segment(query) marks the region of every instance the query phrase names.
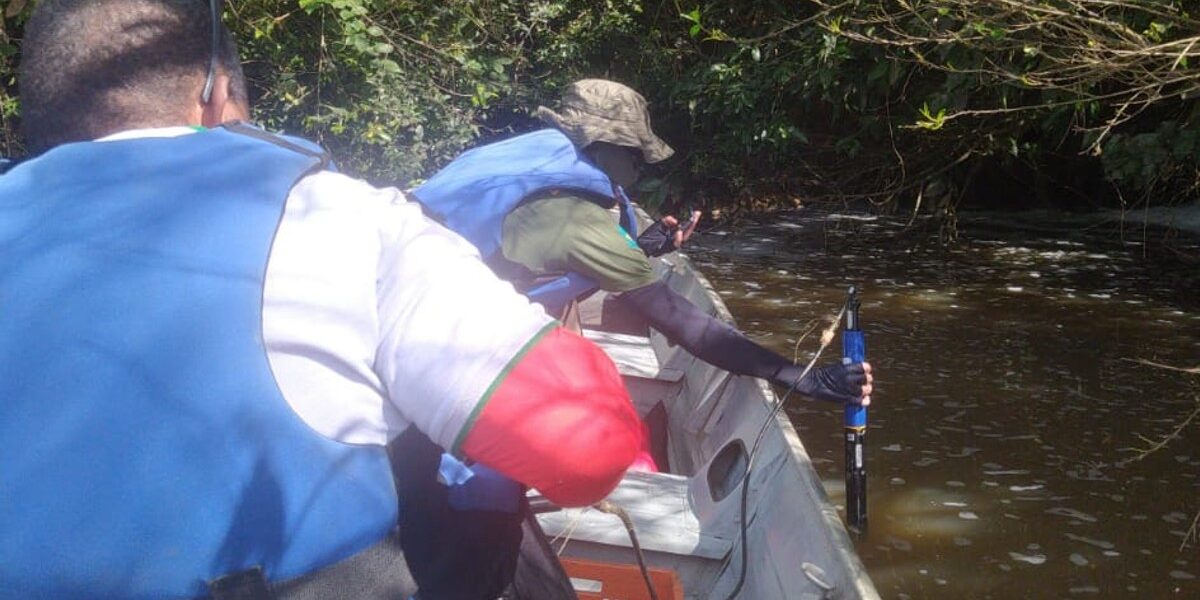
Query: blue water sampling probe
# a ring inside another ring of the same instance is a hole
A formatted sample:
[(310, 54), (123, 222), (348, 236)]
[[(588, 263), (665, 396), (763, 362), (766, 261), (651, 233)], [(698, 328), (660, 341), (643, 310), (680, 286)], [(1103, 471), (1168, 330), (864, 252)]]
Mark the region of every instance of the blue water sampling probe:
[[(867, 509), (865, 451), (865, 443), (867, 419), (867, 408), (861, 405), (847, 403), (844, 410), (846, 511), (848, 525), (860, 535), (865, 535), (867, 528)], [(865, 338), (859, 323), (859, 312), (860, 303), (856, 286), (851, 286), (848, 291), (843, 337), (843, 361), (846, 365), (865, 361)]]

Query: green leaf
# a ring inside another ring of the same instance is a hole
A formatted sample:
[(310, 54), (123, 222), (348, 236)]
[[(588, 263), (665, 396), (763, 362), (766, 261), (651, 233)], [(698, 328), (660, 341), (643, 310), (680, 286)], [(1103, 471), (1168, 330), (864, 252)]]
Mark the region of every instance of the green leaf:
[(321, 6), (329, 3), (328, 0), (299, 0), (299, 4), (300, 8), (310, 14)]
[(687, 21), (692, 23), (689, 29), (689, 36), (693, 38), (697, 37), (703, 30), (700, 8), (698, 7), (687, 13), (681, 13), (680, 17)]
[(936, 115), (932, 113), (927, 102), (918, 110), (923, 119), (918, 121), (915, 124), (916, 127), (931, 131), (935, 131), (941, 128), (944, 124), (946, 113), (945, 108), (939, 109)]

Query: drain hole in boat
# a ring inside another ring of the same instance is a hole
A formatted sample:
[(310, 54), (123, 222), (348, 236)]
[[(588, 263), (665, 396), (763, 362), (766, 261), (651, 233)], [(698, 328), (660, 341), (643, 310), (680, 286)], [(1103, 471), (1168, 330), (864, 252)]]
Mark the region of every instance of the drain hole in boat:
[(707, 479), (711, 495), (714, 502), (720, 502), (736, 489), (744, 476), (746, 472), (748, 457), (746, 449), (742, 441), (738, 439), (726, 444), (711, 462), (707, 474)]
[(603, 591), (603, 585), (601, 581), (596, 580), (571, 577), (570, 581), (573, 587), (576, 592), (584, 592), (598, 594)]

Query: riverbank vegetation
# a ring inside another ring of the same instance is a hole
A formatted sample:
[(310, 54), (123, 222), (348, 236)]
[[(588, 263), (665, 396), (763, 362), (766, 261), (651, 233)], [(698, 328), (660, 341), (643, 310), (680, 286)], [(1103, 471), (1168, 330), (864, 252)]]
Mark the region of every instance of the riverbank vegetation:
[[(644, 195), (652, 202), (669, 195), (711, 207), (759, 207), (797, 202), (862, 200), (887, 208), (928, 211), (950, 218), (964, 200), (996, 208), (1052, 207), (1078, 209), (1171, 205), (1197, 199), (1200, 188), (1200, 20), (1195, 3), (1178, 0), (827, 0), (718, 2), (681, 0), (446, 0), (246, 0), (226, 3), (225, 20), (239, 35), (260, 123), (318, 139), (335, 151), (345, 169), (379, 182), (405, 184), (421, 179), (467, 146), (537, 126), (530, 116), (537, 104), (551, 105), (563, 83), (584, 76), (616, 78), (642, 91), (654, 106), (656, 127), (678, 151)], [(21, 154), (15, 128), (20, 112), (13, 77), (24, 19), (35, 0), (8, 0), (0, 33), (0, 152)]]

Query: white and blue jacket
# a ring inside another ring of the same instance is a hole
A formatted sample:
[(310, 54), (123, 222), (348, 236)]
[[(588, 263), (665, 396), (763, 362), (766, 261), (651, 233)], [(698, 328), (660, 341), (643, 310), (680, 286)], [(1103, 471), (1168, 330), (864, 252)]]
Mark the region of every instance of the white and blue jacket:
[(397, 501), (384, 448), (337, 443), (314, 432), (288, 407), (273, 378), (261, 337), (262, 294), (268, 254), (290, 189), (301, 177), (326, 166), (322, 150), (299, 140), (275, 138), (244, 126), (238, 132), (221, 129), (177, 137), (66, 144), (0, 175), (0, 400), (0, 597), (97, 597), (156, 598), (204, 596), (209, 580), (259, 566), (269, 582), (299, 577), (358, 553), (389, 535), (397, 521)]

